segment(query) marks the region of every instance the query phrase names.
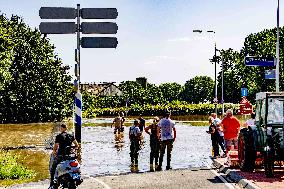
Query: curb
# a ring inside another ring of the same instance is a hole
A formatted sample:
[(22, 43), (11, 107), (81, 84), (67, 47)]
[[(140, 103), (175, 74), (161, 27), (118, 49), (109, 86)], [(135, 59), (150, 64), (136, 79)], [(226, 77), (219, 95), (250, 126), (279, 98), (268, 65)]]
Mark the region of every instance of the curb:
[(212, 162), (213, 160), (213, 164), (218, 170), (219, 168), (219, 172), (221, 172), (225, 174), (225, 179), (226, 179), (230, 181), (234, 181), (232, 182), (236, 183), (243, 188), (250, 189), (262, 189), (260, 188), (248, 180), (237, 174), (237, 172), (233, 170), (229, 169), (229, 167), (226, 167), (216, 159), (211, 158)]

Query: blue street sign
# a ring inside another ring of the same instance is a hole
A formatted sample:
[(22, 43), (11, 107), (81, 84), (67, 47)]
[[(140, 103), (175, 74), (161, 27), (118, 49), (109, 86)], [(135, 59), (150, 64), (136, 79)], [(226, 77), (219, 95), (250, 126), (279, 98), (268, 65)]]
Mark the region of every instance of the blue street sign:
[(248, 94), (248, 89), (246, 88), (241, 88), (241, 96), (247, 96)]
[(250, 57), (245, 57), (245, 62), (246, 66), (275, 66), (275, 63), (274, 58), (266, 58)]
[(265, 79), (276, 79), (276, 70), (274, 69), (270, 70), (265, 70)]

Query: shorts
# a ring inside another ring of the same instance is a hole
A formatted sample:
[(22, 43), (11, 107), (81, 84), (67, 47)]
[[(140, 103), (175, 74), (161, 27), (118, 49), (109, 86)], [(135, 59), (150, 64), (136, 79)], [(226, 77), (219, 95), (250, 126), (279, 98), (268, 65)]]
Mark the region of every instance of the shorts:
[(236, 138), (226, 139), (225, 140), (225, 144), (227, 151), (232, 149), (232, 146), (234, 146), (234, 149), (238, 149), (238, 141), (237, 136)]

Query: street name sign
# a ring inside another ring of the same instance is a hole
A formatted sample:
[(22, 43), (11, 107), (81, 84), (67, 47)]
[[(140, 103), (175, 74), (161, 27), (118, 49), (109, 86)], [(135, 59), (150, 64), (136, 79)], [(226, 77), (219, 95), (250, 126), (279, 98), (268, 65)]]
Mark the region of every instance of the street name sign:
[(118, 12), (116, 8), (82, 8), (81, 11), (81, 17), (84, 19), (116, 19), (118, 15)]
[(75, 8), (61, 7), (41, 7), (39, 11), (39, 15), (41, 19), (75, 19), (77, 16), (76, 10)]
[(248, 89), (246, 88), (241, 88), (241, 96), (245, 97), (244, 96), (246, 97), (248, 94)]
[(81, 42), (81, 47), (84, 48), (116, 48), (118, 43), (117, 38), (115, 37), (82, 37)]
[(39, 26), (40, 32), (44, 34), (74, 34), (76, 31), (76, 26), (75, 22), (41, 22)]
[(265, 70), (265, 79), (276, 79), (276, 70), (274, 69), (270, 70)]
[(110, 22), (82, 22), (81, 26), (81, 30), (83, 34), (116, 34), (118, 29), (118, 27), (116, 23)]
[(274, 58), (267, 58), (251, 57), (245, 57), (245, 65), (248, 66), (275, 66), (275, 63)]

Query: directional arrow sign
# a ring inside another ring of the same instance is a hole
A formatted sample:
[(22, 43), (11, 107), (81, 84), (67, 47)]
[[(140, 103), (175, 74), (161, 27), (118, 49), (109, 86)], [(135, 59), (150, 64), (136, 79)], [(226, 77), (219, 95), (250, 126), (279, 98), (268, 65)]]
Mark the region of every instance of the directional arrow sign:
[(116, 34), (118, 29), (118, 27), (116, 23), (110, 22), (83, 22), (81, 25), (82, 33), (85, 34)]
[(81, 11), (81, 17), (84, 19), (116, 19), (118, 15), (117, 9), (115, 8), (82, 8)]
[(82, 37), (81, 42), (81, 47), (84, 48), (116, 48), (118, 43), (117, 38), (113, 37)]
[(250, 57), (245, 57), (245, 62), (246, 66), (275, 66), (275, 63), (274, 58), (266, 58)]
[(39, 11), (39, 15), (41, 19), (75, 19), (77, 15), (76, 13), (76, 9), (75, 8), (59, 7), (41, 7)]
[(39, 26), (41, 33), (46, 34), (72, 34), (76, 32), (76, 27), (75, 22), (41, 22)]

